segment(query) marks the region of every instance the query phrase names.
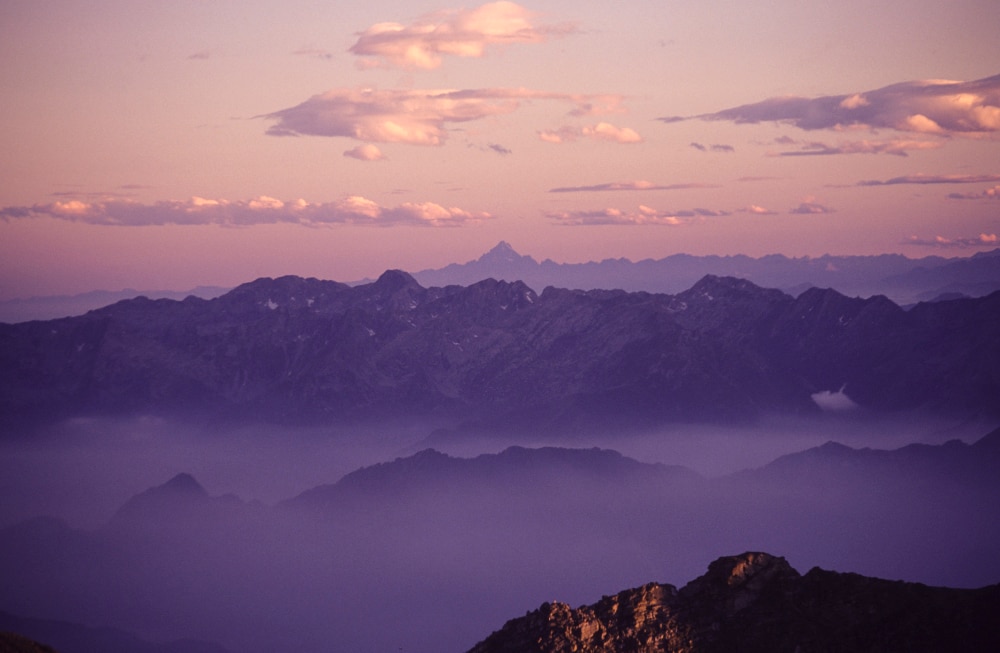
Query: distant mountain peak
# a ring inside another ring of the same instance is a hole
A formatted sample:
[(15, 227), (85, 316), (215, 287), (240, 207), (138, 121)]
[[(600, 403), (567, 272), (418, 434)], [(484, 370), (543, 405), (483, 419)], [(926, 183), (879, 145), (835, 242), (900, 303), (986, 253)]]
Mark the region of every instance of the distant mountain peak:
[(480, 263), (494, 265), (501, 265), (519, 263), (535, 263), (534, 259), (530, 256), (522, 255), (517, 252), (508, 242), (501, 240), (497, 245), (476, 260)]

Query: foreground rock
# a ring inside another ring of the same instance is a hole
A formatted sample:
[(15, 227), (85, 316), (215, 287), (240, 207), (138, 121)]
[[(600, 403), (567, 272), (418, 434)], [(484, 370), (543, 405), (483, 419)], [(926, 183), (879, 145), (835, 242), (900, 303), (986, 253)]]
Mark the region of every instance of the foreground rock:
[(974, 590), (941, 588), (814, 569), (802, 576), (783, 559), (762, 552), (716, 559), (705, 574), (681, 588), (653, 583), (605, 598), (593, 605), (573, 609), (563, 603), (545, 603), (537, 610), (507, 623), (468, 653), (625, 653), (789, 652), (1000, 651), (1000, 584)]

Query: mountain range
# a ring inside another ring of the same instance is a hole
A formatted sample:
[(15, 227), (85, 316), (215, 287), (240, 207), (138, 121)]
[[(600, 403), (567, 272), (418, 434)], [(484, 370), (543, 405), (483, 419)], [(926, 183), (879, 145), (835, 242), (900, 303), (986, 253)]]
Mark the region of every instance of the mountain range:
[[(470, 285), (487, 278), (512, 282), (521, 281), (537, 292), (549, 286), (574, 289), (619, 289), (671, 294), (681, 292), (706, 275), (729, 276), (747, 279), (761, 286), (778, 288), (794, 296), (811, 287), (833, 288), (846, 295), (866, 297), (884, 295), (903, 306), (936, 299), (983, 296), (1000, 289), (1000, 248), (966, 257), (931, 256), (912, 259), (898, 254), (845, 256), (791, 257), (775, 254), (757, 258), (744, 255), (724, 256), (703, 256), (677, 254), (659, 259), (632, 260), (621, 258), (581, 263), (557, 263), (548, 258), (540, 262), (531, 256), (518, 253), (508, 242), (502, 241), (477, 259), (411, 273), (424, 286)], [(154, 290), (93, 291), (76, 295), (38, 296), (0, 301), (0, 324), (55, 319), (84, 313), (123, 300), (143, 296), (152, 299), (168, 298), (181, 300), (189, 296), (210, 299), (226, 293), (230, 288), (202, 286), (186, 291)], [(364, 285), (374, 280), (365, 279), (349, 285)]]
[[(0, 611), (36, 620), (28, 636), (54, 646), (45, 631), (79, 623), (126, 631), (146, 642), (174, 642), (175, 650), (265, 651), (396, 650), (424, 653), (467, 650), (510, 618), (555, 597), (569, 605), (592, 605), (603, 594), (621, 587), (660, 587), (657, 614), (697, 629), (724, 616), (717, 640), (696, 639), (700, 650), (729, 650), (723, 644), (746, 623), (757, 623), (751, 650), (762, 650), (779, 631), (813, 651), (818, 637), (870, 636), (876, 624), (947, 626), (959, 611), (971, 619), (977, 609), (995, 610), (996, 589), (948, 593), (913, 584), (977, 589), (1000, 581), (996, 551), (1000, 527), (992, 517), (1000, 497), (1000, 429), (971, 444), (914, 445), (890, 450), (854, 448), (832, 443), (779, 458), (764, 466), (719, 478), (705, 478), (683, 467), (640, 462), (607, 449), (510, 448), (498, 453), (458, 459), (430, 449), (364, 468), (270, 506), (211, 493), (185, 472), (128, 500), (100, 527), (87, 531), (44, 516), (0, 529)], [(740, 587), (719, 586), (719, 562), (694, 589), (669, 590), (659, 581), (694, 577), (713, 558), (746, 549), (782, 552), (794, 565), (851, 571), (842, 575), (813, 571), (801, 577), (776, 559), (742, 566), (766, 570), (748, 598)], [(612, 609), (593, 607), (594, 618), (552, 603), (527, 621), (558, 615), (561, 632), (604, 632), (609, 647), (621, 633), (603, 620)], [(57, 647), (64, 653), (87, 650), (64, 638)], [(512, 644), (478, 650), (537, 650)], [(863, 582), (856, 574), (893, 580)], [(616, 606), (635, 605), (632, 599), (618, 598)], [(636, 612), (618, 608), (622, 619)], [(81, 641), (95, 634), (80, 630)]]
[(1000, 338), (1000, 292), (981, 298), (922, 303), (906, 311), (883, 297), (849, 298), (833, 290), (809, 289), (796, 297), (737, 278), (708, 276), (679, 294), (547, 288), (539, 295), (523, 283), (485, 280), (472, 285), (424, 288), (403, 271), (388, 271), (373, 283), (359, 286), (295, 277), (256, 279), (212, 300), (130, 299), (77, 317), (0, 326), (0, 412), (9, 424), (87, 415), (188, 414), (219, 420), (261, 420), (280, 423), (315, 423), (400, 416), (490, 428), (554, 430), (643, 426), (682, 421), (742, 422), (770, 413), (818, 414), (822, 407), (854, 407), (873, 412), (918, 410), (961, 416), (1000, 415)]

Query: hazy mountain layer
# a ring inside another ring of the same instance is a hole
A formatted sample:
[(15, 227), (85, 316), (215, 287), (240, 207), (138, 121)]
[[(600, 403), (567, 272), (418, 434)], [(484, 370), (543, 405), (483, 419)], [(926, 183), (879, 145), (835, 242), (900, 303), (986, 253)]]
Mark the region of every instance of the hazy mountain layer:
[(929, 301), (944, 295), (983, 296), (1000, 289), (1000, 250), (977, 253), (970, 257), (949, 258), (934, 256), (913, 259), (897, 254), (866, 256), (833, 256), (791, 258), (778, 254), (757, 258), (744, 255), (729, 256), (676, 254), (659, 259), (631, 260), (622, 258), (582, 263), (557, 263), (551, 260), (539, 262), (531, 256), (518, 254), (507, 242), (502, 242), (476, 260), (418, 272), (413, 275), (421, 284), (432, 286), (469, 285), (486, 278), (523, 282), (537, 290), (550, 286), (578, 289), (619, 289), (673, 294), (685, 290), (706, 275), (739, 277), (761, 286), (779, 288), (795, 295), (810, 287), (833, 288), (845, 295), (868, 297), (882, 294), (901, 304)]
[(537, 610), (512, 621), (471, 649), (470, 653), (745, 653), (785, 651), (841, 653), (888, 652), (992, 651), (1000, 647), (1000, 584), (976, 590), (955, 590), (814, 569), (802, 576), (782, 558), (763, 553), (747, 553), (718, 559), (709, 566), (707, 573), (681, 588), (654, 583), (602, 598), (598, 603), (573, 609), (563, 603), (545, 603)]
[(992, 517), (1000, 498), (1000, 430), (974, 443), (906, 447), (894, 450), (855, 449), (831, 444), (781, 458), (761, 468), (712, 480), (680, 467), (643, 463), (604, 449), (515, 448), (461, 460), (430, 450), (361, 469), (271, 507), (210, 493), (185, 473), (129, 499), (100, 529), (79, 531), (55, 519), (38, 518), (0, 530), (0, 610), (19, 615), (128, 630), (153, 643), (193, 638), (249, 653), (284, 649), (318, 653), (331, 650), (441, 652), (466, 650), (510, 617), (554, 598), (579, 606), (618, 588), (695, 577), (710, 559), (739, 549), (780, 551), (799, 568), (817, 566), (940, 586), (979, 587), (1000, 581), (1000, 526)]
[(673, 421), (742, 421), (771, 412), (818, 413), (815, 395), (873, 411), (924, 410), (964, 416), (1000, 414), (1000, 345), (995, 325), (1000, 323), (1000, 292), (984, 298), (925, 303), (905, 311), (883, 297), (852, 299), (831, 290), (810, 289), (796, 298), (734, 278), (707, 277), (679, 295), (547, 289), (539, 295), (523, 284), (487, 280), (467, 287), (423, 288), (404, 272), (389, 271), (373, 284), (357, 286), (293, 277), (255, 280), (213, 300), (129, 300), (76, 318), (0, 326), (0, 412), (9, 420), (44, 420), (92, 414), (195, 414), (220, 419), (319, 423), (386, 416), (427, 416), (499, 427), (542, 430), (642, 426)]

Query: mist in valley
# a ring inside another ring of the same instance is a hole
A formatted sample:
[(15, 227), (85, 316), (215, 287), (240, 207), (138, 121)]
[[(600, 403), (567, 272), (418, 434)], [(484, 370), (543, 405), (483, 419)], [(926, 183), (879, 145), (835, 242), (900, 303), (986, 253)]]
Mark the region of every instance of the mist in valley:
[(232, 651), (464, 651), (505, 622), (553, 599), (577, 605), (654, 580), (683, 586), (717, 557), (757, 549), (784, 556), (801, 572), (814, 566), (938, 585), (970, 587), (1000, 582), (1000, 568), (993, 555), (1000, 533), (992, 518), (1000, 489), (987, 470), (996, 469), (996, 436), (977, 444), (996, 423), (954, 422), (917, 415), (884, 417), (839, 412), (808, 419), (772, 418), (744, 427), (673, 426), (653, 431), (552, 436), (467, 433), (453, 425), (392, 423), (306, 429), (258, 425), (226, 428), (157, 418), (72, 420), (29, 438), (8, 438), (0, 445), (3, 486), (0, 612), (98, 626), (114, 626), (156, 642), (192, 638), (219, 643)]

